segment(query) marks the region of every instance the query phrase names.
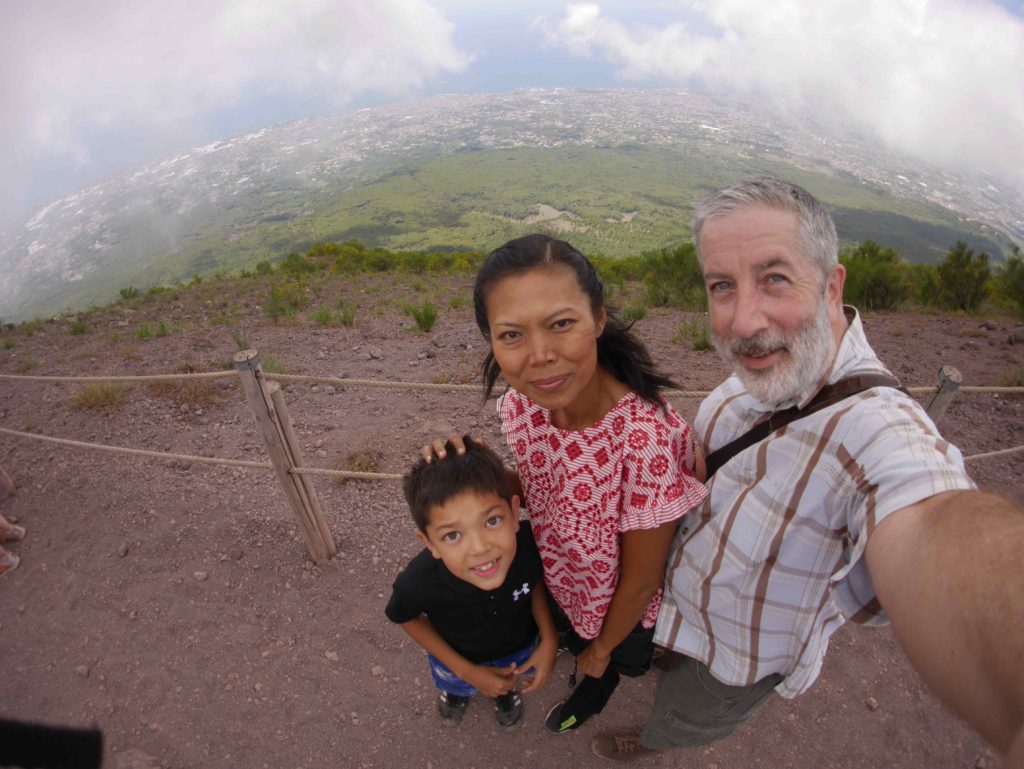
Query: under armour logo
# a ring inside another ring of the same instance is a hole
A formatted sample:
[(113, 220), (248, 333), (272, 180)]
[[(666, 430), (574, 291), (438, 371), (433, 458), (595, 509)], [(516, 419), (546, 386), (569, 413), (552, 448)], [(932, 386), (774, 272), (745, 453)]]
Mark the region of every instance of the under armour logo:
[(514, 597), (514, 601), (518, 601), (522, 597), (527, 596), (530, 592), (530, 587), (528, 583), (523, 583), (521, 589), (516, 589), (513, 593)]

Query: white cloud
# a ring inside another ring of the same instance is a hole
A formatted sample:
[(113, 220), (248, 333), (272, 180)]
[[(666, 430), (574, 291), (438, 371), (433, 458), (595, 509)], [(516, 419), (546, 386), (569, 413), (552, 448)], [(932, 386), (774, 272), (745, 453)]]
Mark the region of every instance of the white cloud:
[(238, 102), (276, 93), (323, 101), (323, 114), (338, 110), (359, 94), (372, 92), (395, 96), (410, 94), (435, 77), (464, 69), (469, 60), (453, 43), (454, 26), (426, 0), (59, 0), (35, 0), (29, 3), (5, 3), (0, 18), (0, 172), (27, 168), (27, 158), (64, 157), (82, 165), (90, 162), (94, 135), (124, 127), (171, 137), (195, 135), (197, 125)]
[(729, 93), (767, 97), (785, 109), (813, 110), (817, 118), (842, 122), (870, 132), (893, 147), (941, 165), (1009, 174), (1024, 185), (1024, 20), (993, 3), (962, 0), (862, 0), (856, 4), (840, 0), (784, 0), (754, 5), (746, 0), (678, 0), (676, 21), (656, 28), (622, 23), (591, 3), (569, 5), (560, 18), (546, 18), (543, 24), (548, 40), (579, 55), (600, 56), (615, 64), (623, 77), (636, 80), (663, 79)]

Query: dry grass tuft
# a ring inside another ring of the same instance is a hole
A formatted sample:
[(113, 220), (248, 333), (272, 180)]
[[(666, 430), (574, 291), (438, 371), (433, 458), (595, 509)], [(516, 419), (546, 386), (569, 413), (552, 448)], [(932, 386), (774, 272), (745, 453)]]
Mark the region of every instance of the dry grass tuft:
[(71, 407), (77, 409), (103, 409), (112, 410), (118, 407), (124, 400), (125, 389), (121, 384), (100, 382), (87, 384), (80, 388), (72, 397), (70, 403)]
[[(350, 453), (341, 461), (339, 469), (356, 472), (380, 473), (383, 465), (384, 457), (383, 453), (378, 450), (364, 447)], [(336, 482), (340, 485), (359, 479), (337, 478)]]

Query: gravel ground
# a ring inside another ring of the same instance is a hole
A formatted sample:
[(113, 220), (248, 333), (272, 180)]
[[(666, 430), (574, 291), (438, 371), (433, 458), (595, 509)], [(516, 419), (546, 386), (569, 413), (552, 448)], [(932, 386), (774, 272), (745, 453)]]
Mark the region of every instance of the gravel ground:
[[(10, 547), (24, 558), (20, 569), (0, 578), (0, 712), (4, 717), (74, 726), (97, 724), (106, 736), (106, 767), (449, 767), (558, 767), (599, 765), (587, 746), (597, 729), (640, 722), (652, 701), (654, 676), (625, 681), (608, 711), (578, 732), (555, 736), (542, 731), (543, 713), (565, 695), (571, 660), (562, 657), (548, 686), (528, 698), (525, 724), (507, 733), (496, 725), (487, 701), (475, 701), (459, 729), (441, 728), (423, 655), (382, 613), (393, 576), (418, 548), (396, 482), (314, 482), (339, 551), (324, 567), (311, 563), (279, 484), (268, 471), (131, 457), (0, 435), (0, 463), (19, 488), (2, 499), (2, 512), (28, 528), (28, 539)], [(242, 342), (289, 373), (416, 382), (472, 382), (485, 349), (472, 320), (466, 280), (435, 280), (425, 289), (441, 309), (436, 328), (421, 335), (400, 308), (413, 294), (384, 276), (324, 287), (323, 303), (345, 296), (361, 305), (355, 327), (317, 326), (304, 316), (276, 326), (264, 320), (254, 296), (239, 297), (241, 319), (219, 324), (220, 289), (212, 284), (188, 296), (92, 314), (86, 334), (69, 335), (67, 319), (43, 324), (29, 337), (20, 329), (3, 331), (0, 372), (54, 375), (140, 374), (225, 368)], [(1000, 758), (926, 691), (888, 630), (848, 628), (835, 637), (823, 673), (809, 694), (791, 701), (776, 699), (744, 730), (713, 747), (670, 753), (647, 762), (650, 767), (931, 767), (999, 767)], [(85, 409), (70, 404), (80, 385), (0, 380), (0, 427), (92, 442), (186, 454), (266, 461), (262, 445), (235, 380), (186, 388), (133, 385), (117, 407)], [(504, 450), (493, 405), (468, 392), (289, 384), (284, 393), (308, 465), (368, 467), (403, 473), (423, 441), (457, 430), (470, 432)], [(1011, 321), (913, 314), (866, 315), (868, 338), (907, 386), (932, 385), (942, 364), (959, 367), (966, 385), (990, 385), (1024, 366), (1024, 327)], [(957, 398), (939, 426), (967, 455), (1024, 444), (1024, 397), (964, 393)], [(683, 312), (654, 310), (635, 326), (655, 357), (684, 389), (710, 389), (727, 374), (716, 356), (674, 340)], [(978, 483), (1024, 502), (1024, 453), (970, 464)], [(141, 323), (164, 321), (169, 334), (143, 340), (136, 335)], [(679, 397), (675, 405), (691, 419), (698, 400)]]

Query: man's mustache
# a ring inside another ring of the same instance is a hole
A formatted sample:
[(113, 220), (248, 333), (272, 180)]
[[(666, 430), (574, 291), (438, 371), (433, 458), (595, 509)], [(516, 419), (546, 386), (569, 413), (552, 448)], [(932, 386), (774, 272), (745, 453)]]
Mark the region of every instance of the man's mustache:
[(743, 356), (760, 357), (779, 350), (788, 350), (788, 346), (784, 337), (780, 334), (768, 332), (742, 339), (732, 341), (729, 346), (730, 352), (735, 355)]

